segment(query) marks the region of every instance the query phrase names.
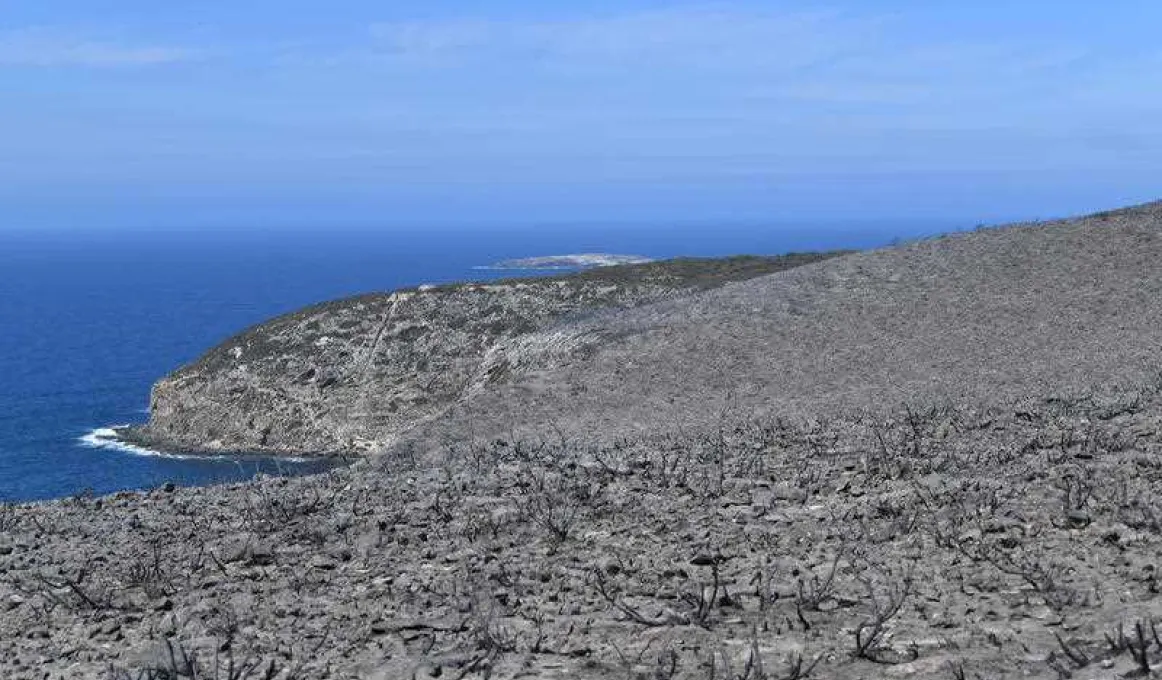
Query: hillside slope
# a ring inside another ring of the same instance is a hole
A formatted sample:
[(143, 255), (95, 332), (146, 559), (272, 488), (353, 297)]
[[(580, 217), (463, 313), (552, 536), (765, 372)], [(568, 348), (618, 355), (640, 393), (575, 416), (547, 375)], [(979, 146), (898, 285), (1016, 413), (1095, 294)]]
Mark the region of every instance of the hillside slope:
[(507, 368), (484, 361), (497, 347), (509, 343), (508, 360), (515, 358), (511, 343), (531, 334), (601, 310), (628, 308), (806, 264), (841, 253), (711, 259), (687, 259), (595, 269), (568, 276), (521, 279), (423, 288), (368, 295), (321, 304), (260, 324), (215, 347), (197, 361), (160, 380), (153, 389), (149, 425), (123, 433), (130, 439), (157, 449), (311, 454), (350, 454), (380, 448), (399, 433), (442, 414), (447, 407), (483, 386), (507, 379)]
[[(539, 320), (518, 332), (492, 334), (463, 364), (462, 380), (425, 419), (410, 405), (379, 432), (385, 453), (321, 475), (199, 488), (174, 487), (0, 508), (0, 678), (489, 678), (815, 680), (859, 678), (1145, 678), (1162, 670), (1162, 345), (1159, 341), (1161, 205), (1155, 204), (1077, 220), (983, 231), (823, 261), (749, 280), (763, 261), (667, 263), (606, 271), (562, 281), (510, 282), (489, 293), (451, 288), (426, 297), (375, 296), (323, 305), (249, 330), (161, 384), (154, 429), (195, 442), (216, 424), (226, 443), (254, 436), (249, 420), (279, 424), (284, 406), (308, 408), (337, 425), (360, 383), (304, 375), (320, 391), (309, 402), (284, 389), (301, 360), (342, 356), (342, 347), (381, 347), (349, 357), (379, 357), (365, 399), (377, 405), (413, 383), (414, 365), (398, 360), (412, 333), (391, 334), (383, 305), (407, 305), (414, 323), (424, 309), (451, 334), (455, 319), (478, 324), (473, 300), (508, 299), (507, 309), (551, 309), (534, 291), (604, 291), (608, 302), (643, 280), (671, 282), (623, 307), (488, 318)], [(433, 337), (429, 346), (443, 362), (457, 360), (451, 349)]]
[(963, 404), (997, 403), (1032, 395), (1040, 397), (1139, 383), (1162, 371), (1162, 204), (1158, 203), (1083, 218), (951, 235), (894, 248), (854, 254), (571, 325), (496, 348), (487, 359), (510, 378), (474, 393), (443, 418), (415, 432), (414, 443), (427, 447), (452, 439), (568, 433), (611, 440), (623, 436), (713, 424), (725, 415), (808, 415), (857, 410), (882, 411), (935, 400)]

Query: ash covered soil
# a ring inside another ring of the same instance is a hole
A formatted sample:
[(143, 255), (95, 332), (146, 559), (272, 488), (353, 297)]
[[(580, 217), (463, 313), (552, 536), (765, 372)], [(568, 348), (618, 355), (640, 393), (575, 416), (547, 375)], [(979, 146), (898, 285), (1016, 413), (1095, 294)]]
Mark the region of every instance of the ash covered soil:
[(320, 304), (248, 329), (206, 353), (202, 358), (157, 382), (152, 392), (149, 424), (122, 433), (132, 442), (155, 449), (185, 452), (257, 452), (308, 456), (374, 453), (396, 442), (400, 435), (444, 414), (451, 406), (507, 379), (532, 356), (570, 352), (577, 343), (573, 334), (559, 330), (587, 317), (604, 315), (836, 257), (842, 252), (704, 259), (685, 259), (595, 269), (568, 276), (529, 278), (417, 288), (362, 296)]
[(725, 421), (716, 431), (677, 433), (598, 448), (559, 439), (517, 444), (504, 440), (448, 452), (445, 460), (366, 463), (321, 477), (263, 480), (237, 486), (152, 492), (7, 508), (0, 516), (0, 677), (223, 677), (230, 662), (248, 678), (357, 678), (514, 677), (581, 678), (1126, 677), (1162, 661), (1153, 623), (1162, 617), (1158, 572), (1162, 541), (1162, 398), (1156, 385), (1116, 394), (1036, 401), (983, 410), (942, 407), (901, 412), (895, 419)]
[[(197, 391), (207, 393), (206, 414), (223, 413), (221, 384), (237, 387), (236, 417), (221, 444), (265, 430), (273, 449), (297, 451), (357, 438), (368, 453), (358, 464), (322, 476), (196, 489), (168, 489), (0, 508), (0, 677), (219, 678), (841, 678), (1148, 677), (1162, 666), (1162, 606), (1157, 578), (1162, 536), (1162, 207), (1154, 204), (1074, 220), (990, 230), (835, 258), (781, 271), (625, 301), (606, 280), (606, 303), (544, 313), (490, 341), (463, 365), (464, 379), (413, 420), (374, 421), (375, 408), (337, 438), (331, 428), (353, 404), (379, 404), (377, 378), (301, 403), (284, 391), (287, 373), (249, 368), (310, 359), (318, 372), (337, 364), (326, 353), (242, 343), (242, 369), (232, 340), (164, 382), (163, 401), (180, 392), (181, 417), (160, 410), (145, 433), (177, 445), (202, 435)], [(261, 416), (265, 407), (249, 393), (271, 394), (327, 424), (289, 434)], [(368, 358), (402, 350), (383, 338), (384, 315), (371, 314), (368, 325), (345, 340)], [(273, 322), (239, 338), (279, 338), (276, 331), (351, 308), (348, 300)], [(311, 329), (293, 334), (291, 348), (315, 345)]]

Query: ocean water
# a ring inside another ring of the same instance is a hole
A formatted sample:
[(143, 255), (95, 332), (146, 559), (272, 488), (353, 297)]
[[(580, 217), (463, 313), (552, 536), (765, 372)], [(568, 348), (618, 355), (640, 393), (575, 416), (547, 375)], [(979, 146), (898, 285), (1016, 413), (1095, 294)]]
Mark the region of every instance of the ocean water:
[(300, 473), (320, 469), (320, 464), (270, 460), (243, 455), (215, 458), (163, 456), (106, 443), (103, 428), (146, 421), (150, 386), (154, 380), (250, 325), (315, 302), (401, 286), (513, 275), (477, 268), (507, 258), (583, 252), (610, 252), (658, 257), (782, 252), (842, 247), (864, 248), (957, 227), (949, 223), (830, 225), (638, 227), (463, 228), (296, 232), (261, 230), (167, 233), (97, 231), (41, 233), (0, 229), (0, 503), (154, 487), (164, 483), (199, 484), (246, 479), (258, 472)]

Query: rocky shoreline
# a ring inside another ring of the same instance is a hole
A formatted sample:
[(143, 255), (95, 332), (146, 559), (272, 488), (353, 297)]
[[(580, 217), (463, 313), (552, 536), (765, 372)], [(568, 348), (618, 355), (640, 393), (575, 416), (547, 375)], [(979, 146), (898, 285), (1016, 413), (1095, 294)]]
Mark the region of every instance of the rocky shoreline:
[(267, 458), (271, 457), (300, 462), (326, 460), (333, 461), (336, 466), (350, 464), (363, 456), (347, 451), (336, 450), (330, 451), (266, 450), (231, 450), (227, 448), (209, 448), (195, 444), (178, 443), (173, 439), (154, 435), (145, 425), (131, 425), (112, 429), (116, 434), (118, 443), (163, 455), (194, 457), (225, 457), (242, 460), (249, 458)]

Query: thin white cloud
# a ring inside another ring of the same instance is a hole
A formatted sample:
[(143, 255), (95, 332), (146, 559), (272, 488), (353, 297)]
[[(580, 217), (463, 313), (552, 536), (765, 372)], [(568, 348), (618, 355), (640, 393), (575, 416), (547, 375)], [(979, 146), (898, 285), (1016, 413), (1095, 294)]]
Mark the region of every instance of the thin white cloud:
[(792, 66), (834, 54), (871, 27), (869, 22), (847, 20), (831, 12), (778, 12), (734, 9), (716, 5), (545, 21), (466, 20), (377, 23), (369, 27), (381, 55), (407, 61), (447, 65), (470, 64), (477, 59), (523, 57), (542, 62), (569, 61), (602, 65), (617, 63), (687, 64), (697, 62), (712, 64), (728, 61), (770, 64), (774, 58)]
[[(951, 41), (919, 35), (893, 18), (828, 11), (785, 11), (718, 4), (548, 20), (457, 20), (377, 23), (369, 27), (374, 42), (363, 56), (371, 61), (396, 67), (404, 74), (431, 69), (460, 70), (496, 80), (497, 68), (512, 82), (537, 73), (591, 76), (587, 85), (614, 88), (646, 83), (649, 92), (680, 92), (685, 81), (704, 98), (733, 95), (752, 100), (883, 105), (949, 104), (955, 112), (968, 100), (989, 100), (1011, 96), (1032, 80), (1065, 83), (1077, 78), (1090, 54), (1076, 46), (1030, 42), (993, 44), (988, 36)], [(1066, 72), (1055, 80), (1050, 71)]]
[(153, 66), (185, 61), (196, 58), (197, 52), (190, 49), (170, 46), (135, 44), (109, 40), (96, 40), (72, 34), (66, 31), (47, 28), (29, 28), (0, 33), (0, 66), (107, 68)]

